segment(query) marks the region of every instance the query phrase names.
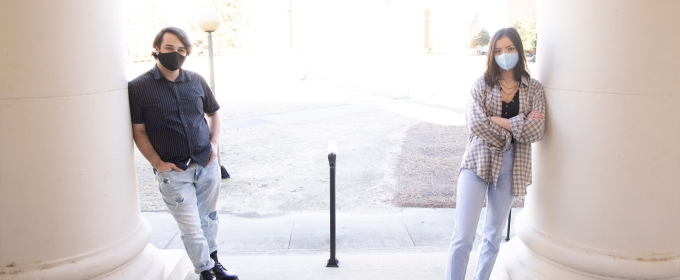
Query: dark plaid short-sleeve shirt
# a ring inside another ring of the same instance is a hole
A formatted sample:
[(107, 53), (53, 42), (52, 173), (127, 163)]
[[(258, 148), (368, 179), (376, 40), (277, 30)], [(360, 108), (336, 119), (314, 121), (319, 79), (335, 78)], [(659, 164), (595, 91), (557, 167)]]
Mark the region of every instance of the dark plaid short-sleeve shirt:
[(545, 114), (545, 102), (543, 86), (536, 80), (528, 77), (522, 77), (519, 89), (519, 114), (509, 119), (511, 131), (507, 131), (489, 120), (493, 116), (502, 116), (502, 102), (500, 86), (490, 87), (486, 85), (484, 77), (480, 77), (472, 87), (466, 114), (466, 124), (470, 133), (469, 142), (463, 157), (461, 168), (470, 169), (486, 182), (496, 184), (499, 176), (502, 160), (502, 152), (508, 148), (514, 137), (514, 160), (512, 180), (512, 195), (517, 196), (526, 196), (526, 187), (532, 183), (531, 144), (542, 139), (545, 126), (545, 119), (526, 118), (533, 111), (538, 111)]
[(166, 79), (156, 66), (152, 69), (129, 82), (128, 89), (132, 124), (145, 124), (147, 134), (152, 145), (162, 160), (166, 162), (172, 162), (180, 168), (186, 170), (189, 159), (203, 166), (207, 165), (211, 152), (210, 131), (204, 115), (214, 113), (220, 108), (213, 94), (205, 80), (197, 73), (181, 69), (179, 77), (173, 82)]

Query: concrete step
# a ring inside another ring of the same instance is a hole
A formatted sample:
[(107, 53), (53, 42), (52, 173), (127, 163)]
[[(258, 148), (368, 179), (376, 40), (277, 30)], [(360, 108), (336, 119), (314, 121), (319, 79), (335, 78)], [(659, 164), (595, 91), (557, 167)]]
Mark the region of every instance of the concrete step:
[(195, 275), (193, 270), (193, 266), (186, 252), (186, 251), (178, 249), (168, 249), (164, 250), (160, 250), (160, 253), (163, 258), (165, 265), (163, 280), (176, 280), (191, 279), (187, 277), (191, 274)]

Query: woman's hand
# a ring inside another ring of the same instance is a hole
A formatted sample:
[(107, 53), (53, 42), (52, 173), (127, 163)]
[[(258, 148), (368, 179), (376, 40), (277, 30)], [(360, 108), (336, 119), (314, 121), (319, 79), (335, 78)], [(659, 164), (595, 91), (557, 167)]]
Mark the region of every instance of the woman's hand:
[(545, 118), (544, 114), (538, 111), (532, 111), (528, 116), (528, 118), (539, 119), (537, 120), (543, 119)]

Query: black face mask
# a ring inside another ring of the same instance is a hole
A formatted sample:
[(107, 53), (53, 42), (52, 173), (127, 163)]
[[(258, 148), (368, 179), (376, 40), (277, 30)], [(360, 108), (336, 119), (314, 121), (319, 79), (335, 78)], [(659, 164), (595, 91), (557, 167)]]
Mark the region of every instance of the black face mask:
[(175, 71), (181, 68), (186, 58), (186, 57), (181, 55), (177, 52), (161, 53), (159, 52), (156, 57), (163, 67), (171, 71)]

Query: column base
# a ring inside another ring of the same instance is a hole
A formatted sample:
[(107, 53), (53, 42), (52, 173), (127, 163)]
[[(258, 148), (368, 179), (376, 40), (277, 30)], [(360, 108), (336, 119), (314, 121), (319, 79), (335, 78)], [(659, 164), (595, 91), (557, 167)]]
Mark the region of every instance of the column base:
[(523, 244), (519, 238), (515, 237), (502, 247), (490, 279), (495, 280), (537, 280), (558, 279), (581, 280), (591, 280), (596, 279), (600, 280), (609, 279), (614, 279), (616, 278), (601, 277), (582, 275), (559, 266), (559, 264), (553, 263), (536, 254)]
[(517, 235), (501, 248), (491, 279), (498, 280), (514, 279), (521, 280), (566, 279), (574, 280), (613, 279), (657, 279), (680, 280), (680, 258), (673, 258), (649, 260), (641, 258), (625, 258), (592, 250), (587, 250), (574, 245), (549, 239), (536, 230), (529, 227), (523, 219), (525, 213), (521, 213), (515, 220)]
[(191, 277), (195, 278), (198, 276), (194, 272), (194, 268), (188, 255), (185, 250), (174, 250), (168, 249), (159, 251), (161, 255), (165, 261), (165, 269), (164, 274), (162, 280), (181, 280), (190, 279)]
[[(190, 276), (195, 275), (193, 266), (188, 256), (184, 250), (164, 250), (160, 251), (149, 243), (140, 254), (129, 262), (117, 269), (102, 276), (95, 277), (89, 279), (98, 280), (130, 280), (147, 279), (152, 280), (156, 279), (161, 280), (176, 280), (195, 279)], [(65, 278), (61, 275), (54, 275), (44, 274), (38, 278), (32, 278), (36, 275), (25, 277), (21, 273), (8, 275), (0, 274), (1, 278), (16, 279), (77, 279), (77, 272), (75, 272)]]
[(29, 266), (14, 266), (0, 269), (0, 277), (4, 280), (23, 280), (46, 279), (65, 280), (80, 279), (115, 280), (137, 280), (141, 279), (158, 280), (185, 280), (190, 273), (194, 275), (194, 268), (185, 250), (159, 250), (148, 242), (151, 229), (147, 221), (141, 217), (138, 228), (128, 236), (115, 243), (104, 248), (84, 255), (63, 260), (57, 260)]
[(93, 279), (100, 280), (118, 280), (127, 279), (131, 280), (138, 279), (186, 280), (191, 278), (194, 274), (194, 268), (185, 250), (158, 250), (155, 246), (148, 244), (142, 252), (134, 259), (122, 267), (104, 276), (98, 277)]
[(132, 260), (114, 271), (103, 276), (92, 278), (99, 280), (148, 279), (167, 279), (163, 278), (166, 265), (163, 258), (156, 247), (150, 244), (149, 243), (140, 254)]

